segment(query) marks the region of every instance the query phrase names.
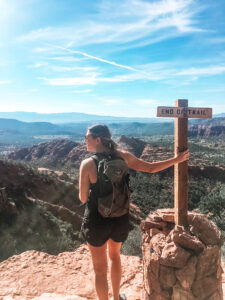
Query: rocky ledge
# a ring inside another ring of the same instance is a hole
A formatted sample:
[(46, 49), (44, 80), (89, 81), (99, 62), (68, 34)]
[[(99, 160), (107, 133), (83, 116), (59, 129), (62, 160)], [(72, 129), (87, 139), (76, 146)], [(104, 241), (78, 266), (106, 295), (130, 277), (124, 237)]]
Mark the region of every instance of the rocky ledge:
[[(83, 244), (75, 252), (63, 252), (56, 256), (45, 253), (32, 250), (23, 253), (19, 255), (15, 255), (0, 263), (0, 272), (1, 276), (0, 285), (0, 299), (5, 300), (59, 300), (97, 300), (94, 285), (94, 274), (92, 268), (91, 258), (87, 246)], [(143, 283), (142, 260), (135, 256), (127, 256), (121, 255), (123, 270), (123, 275), (121, 285), (121, 290), (126, 294), (128, 299), (136, 300), (140, 300)], [(111, 289), (110, 296), (112, 296)]]

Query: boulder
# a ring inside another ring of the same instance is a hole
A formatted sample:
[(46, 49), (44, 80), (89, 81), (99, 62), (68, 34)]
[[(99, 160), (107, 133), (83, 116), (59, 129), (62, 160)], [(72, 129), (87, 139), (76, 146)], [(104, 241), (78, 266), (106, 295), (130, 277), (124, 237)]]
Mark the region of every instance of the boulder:
[(172, 223), (176, 222), (173, 220), (175, 220), (174, 209), (168, 208), (167, 209), (165, 208), (163, 209), (158, 209), (156, 212), (157, 214), (162, 220), (163, 221), (171, 223)]
[(216, 279), (213, 277), (206, 277), (199, 280), (195, 280), (192, 286), (192, 291), (195, 297), (197, 297), (198, 300), (209, 299), (206, 297), (208, 297), (217, 291), (219, 291), (220, 285), (220, 281)]
[(220, 248), (217, 246), (209, 246), (205, 248), (203, 252), (199, 254), (198, 258), (197, 267), (196, 266), (197, 271), (196, 278), (198, 280), (204, 277), (210, 276), (211, 275), (215, 273), (217, 273), (218, 268), (220, 265), (220, 255), (221, 257)]
[(152, 252), (157, 252), (155, 253), (159, 256), (161, 256), (162, 251), (166, 244), (166, 237), (163, 233), (159, 233), (155, 235), (154, 235), (151, 240), (150, 243), (150, 247)]
[(191, 233), (197, 236), (204, 244), (209, 245), (222, 245), (224, 241), (223, 238), (222, 234), (218, 229), (217, 225), (212, 221), (208, 220), (206, 216), (198, 214), (189, 214), (188, 217), (188, 222), (190, 226), (191, 224)]
[(184, 289), (189, 290), (191, 287), (195, 278), (196, 270), (195, 266), (196, 268), (197, 258), (194, 256), (192, 256), (188, 261), (186, 265), (183, 268), (176, 271), (175, 272), (176, 276), (180, 283), (180, 284)]
[(171, 299), (171, 298), (168, 292), (164, 291), (160, 292), (162, 293), (157, 293), (155, 292), (150, 295), (149, 298), (146, 299), (150, 300), (167, 300)]
[(198, 298), (194, 297), (194, 296), (190, 290), (185, 290), (177, 283), (173, 288), (172, 300), (201, 300)]
[(174, 242), (178, 244), (182, 247), (186, 249), (192, 250), (196, 252), (199, 252), (203, 250), (204, 249), (204, 245), (197, 237), (190, 234), (186, 232), (182, 226), (176, 226), (174, 230), (169, 234), (171, 234), (171, 238)]
[(155, 292), (160, 294), (162, 291), (161, 284), (160, 286), (159, 278), (156, 277), (153, 272), (152, 273), (150, 268), (149, 271), (148, 276), (149, 284), (150, 289), (149, 290), (149, 294), (153, 294), (151, 293)]
[(208, 300), (223, 300), (222, 296), (221, 295), (217, 290), (216, 292), (215, 292), (206, 299)]
[(174, 286), (176, 282), (176, 278), (175, 273), (173, 268), (160, 265), (159, 273), (159, 277), (160, 283), (163, 288), (163, 289), (167, 289), (172, 287)]
[(141, 224), (141, 228), (143, 231), (153, 228), (163, 229), (164, 228), (168, 225), (167, 224), (166, 222), (156, 222), (150, 220), (150, 219), (147, 221), (142, 221)]
[(178, 268), (183, 268), (187, 261), (190, 256), (190, 253), (185, 250), (173, 242), (166, 244), (162, 251), (162, 254), (160, 260), (160, 264), (171, 267)]
[(149, 231), (149, 235), (151, 238), (155, 235), (159, 233), (161, 233), (161, 231), (159, 229), (155, 228), (151, 228)]

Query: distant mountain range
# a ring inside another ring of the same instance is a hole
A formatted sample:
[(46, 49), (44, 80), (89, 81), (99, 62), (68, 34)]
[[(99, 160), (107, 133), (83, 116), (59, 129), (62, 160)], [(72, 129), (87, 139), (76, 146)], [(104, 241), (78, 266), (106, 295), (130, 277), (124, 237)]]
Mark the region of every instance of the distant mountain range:
[[(14, 119), (10, 119), (0, 118), (0, 143), (1, 141), (1, 135), (3, 139), (10, 136), (19, 136), (24, 135), (28, 136), (41, 135), (66, 135), (76, 137), (84, 137), (88, 127), (92, 123), (88, 122), (72, 123), (58, 124), (54, 124), (47, 122), (27, 122), (19, 121)], [(173, 122), (154, 123), (124, 122), (120, 122), (119, 121), (115, 122), (107, 123), (113, 135), (120, 135), (125, 134), (129, 136), (136, 135), (149, 135), (168, 134), (172, 134), (173, 130)]]
[(110, 123), (117, 122), (115, 123), (130, 122), (153, 123), (166, 122), (165, 118), (138, 118), (120, 117), (106, 116), (87, 114), (75, 112), (67, 113), (53, 113), (47, 114), (32, 112), (15, 111), (17, 112), (0, 112), (0, 118), (13, 119), (26, 122), (50, 122), (55, 124), (70, 123), (79, 123), (84, 122), (97, 123), (99, 122)]
[[(18, 111), (14, 112), (0, 112), (0, 118), (9, 119), (14, 119), (25, 122), (49, 122), (55, 124), (76, 123), (80, 123), (84, 122), (89, 123), (94, 123), (103, 122), (108, 124), (111, 123), (129, 123), (133, 122), (146, 123), (156, 123), (173, 122), (173, 118), (143, 118), (121, 117), (105, 116), (88, 114), (75, 112), (67, 113), (43, 113), (29, 112)], [(219, 117), (225, 117), (225, 113), (221, 113), (213, 116), (214, 118)]]

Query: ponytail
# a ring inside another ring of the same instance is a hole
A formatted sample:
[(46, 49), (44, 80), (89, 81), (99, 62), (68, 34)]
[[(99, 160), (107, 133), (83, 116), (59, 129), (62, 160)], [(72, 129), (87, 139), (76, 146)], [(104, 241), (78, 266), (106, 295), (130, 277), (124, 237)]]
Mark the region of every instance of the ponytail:
[(102, 144), (106, 149), (109, 154), (115, 154), (118, 146), (110, 137), (110, 139), (102, 137), (100, 137), (101, 139)]

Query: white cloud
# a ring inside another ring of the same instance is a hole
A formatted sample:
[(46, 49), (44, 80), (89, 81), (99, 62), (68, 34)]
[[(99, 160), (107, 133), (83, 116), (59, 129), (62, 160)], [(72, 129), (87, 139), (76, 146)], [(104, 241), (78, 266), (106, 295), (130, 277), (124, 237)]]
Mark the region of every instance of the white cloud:
[(141, 105), (145, 106), (146, 104), (146, 106), (150, 105), (154, 105), (152, 104), (156, 105), (158, 101), (157, 100), (149, 99), (139, 99), (141, 100), (136, 100), (135, 103), (139, 104), (137, 105)]
[(51, 64), (50, 69), (57, 72), (63, 72), (78, 71), (83, 73), (87, 72), (91, 72), (97, 70), (97, 68), (93, 67), (87, 67), (71, 66), (56, 66), (52, 65)]
[(28, 92), (31, 93), (35, 93), (39, 91), (38, 89), (29, 89)]
[[(140, 39), (144, 39), (146, 43), (151, 43), (153, 39), (155, 41), (169, 38), (170, 36), (174, 36), (201, 31), (202, 29), (197, 26), (197, 21), (195, 17), (203, 7), (195, 5), (195, 0), (163, 0), (155, 2), (150, 2), (138, 0), (125, 0), (120, 2), (116, 1), (107, 2), (103, 1), (99, 8), (99, 12), (89, 20), (86, 20), (81, 23), (75, 23), (70, 26), (64, 27), (52, 27), (40, 28), (19, 37), (17, 40), (27, 42), (33, 41), (52, 42), (62, 42), (70, 46), (78, 45), (81, 46), (92, 44), (107, 43), (118, 43), (120, 44), (133, 43), (134, 48), (136, 43), (140, 43)], [(38, 53), (47, 49), (39, 47), (35, 49)]]
[[(224, 113), (225, 111), (225, 104), (217, 104), (212, 106), (213, 108), (213, 114), (215, 114)], [(223, 102), (225, 102), (224, 100)]]
[(36, 47), (38, 48), (34, 48), (33, 51), (34, 52), (40, 53), (44, 52), (48, 52), (49, 50), (53, 50), (51, 48), (47, 47)]
[[(108, 77), (96, 72), (88, 72), (84, 73), (86, 69), (80, 68), (81, 72), (83, 69), (83, 76), (76, 77), (52, 78), (40, 78), (45, 80), (47, 84), (52, 85), (70, 86), (75, 85), (94, 85), (98, 83), (108, 83), (129, 82), (138, 81), (136, 80), (163, 81), (165, 83), (174, 87), (179, 86), (183, 86), (188, 85), (192, 82), (198, 80), (200, 76), (208, 76), (221, 74), (225, 72), (225, 66), (222, 65), (191, 68), (180, 70), (178, 65), (172, 68), (172, 64), (164, 63), (156, 63), (137, 66), (134, 69), (133, 67), (127, 68), (130, 72), (126, 74)], [(121, 68), (121, 65), (115, 63), (114, 65)], [(104, 63), (108, 63), (111, 61), (107, 61), (101, 59)], [(59, 70), (67, 70), (67, 68), (60, 68), (59, 66)], [(183, 77), (181, 82), (180, 77)], [(89, 68), (86, 70), (89, 71)], [(141, 103), (144, 104), (144, 101)]]
[(209, 42), (217, 44), (224, 43), (225, 43), (225, 37), (223, 36), (219, 37), (214, 37), (210, 39), (209, 38)]
[(4, 85), (9, 84), (12, 82), (9, 80), (0, 80), (0, 85)]
[(94, 76), (92, 77), (82, 77), (64, 78), (39, 78), (45, 81), (48, 85), (59, 86), (66, 86), (83, 85), (95, 85), (96, 83), (97, 82), (95, 77)]
[(120, 101), (116, 99), (104, 99), (103, 101), (104, 103), (109, 105), (118, 104), (120, 103)]
[(33, 65), (28, 66), (28, 68), (35, 68), (33, 69), (38, 68), (45, 66), (49, 65), (48, 64), (47, 62), (43, 62), (41, 63), (37, 63)]
[(216, 66), (212, 65), (214, 66), (203, 67), (201, 68), (197, 68), (195, 67), (184, 70), (179, 71), (176, 75), (178, 76), (187, 75), (214, 75), (221, 74), (225, 72), (225, 65), (220, 65)]
[(66, 62), (78, 62), (84, 60), (84, 58), (80, 58), (69, 56), (59, 56), (55, 57), (50, 57), (49, 60), (61, 61)]
[(89, 93), (93, 91), (90, 89), (86, 89), (84, 90), (74, 90), (71, 92), (77, 94), (88, 93)]

